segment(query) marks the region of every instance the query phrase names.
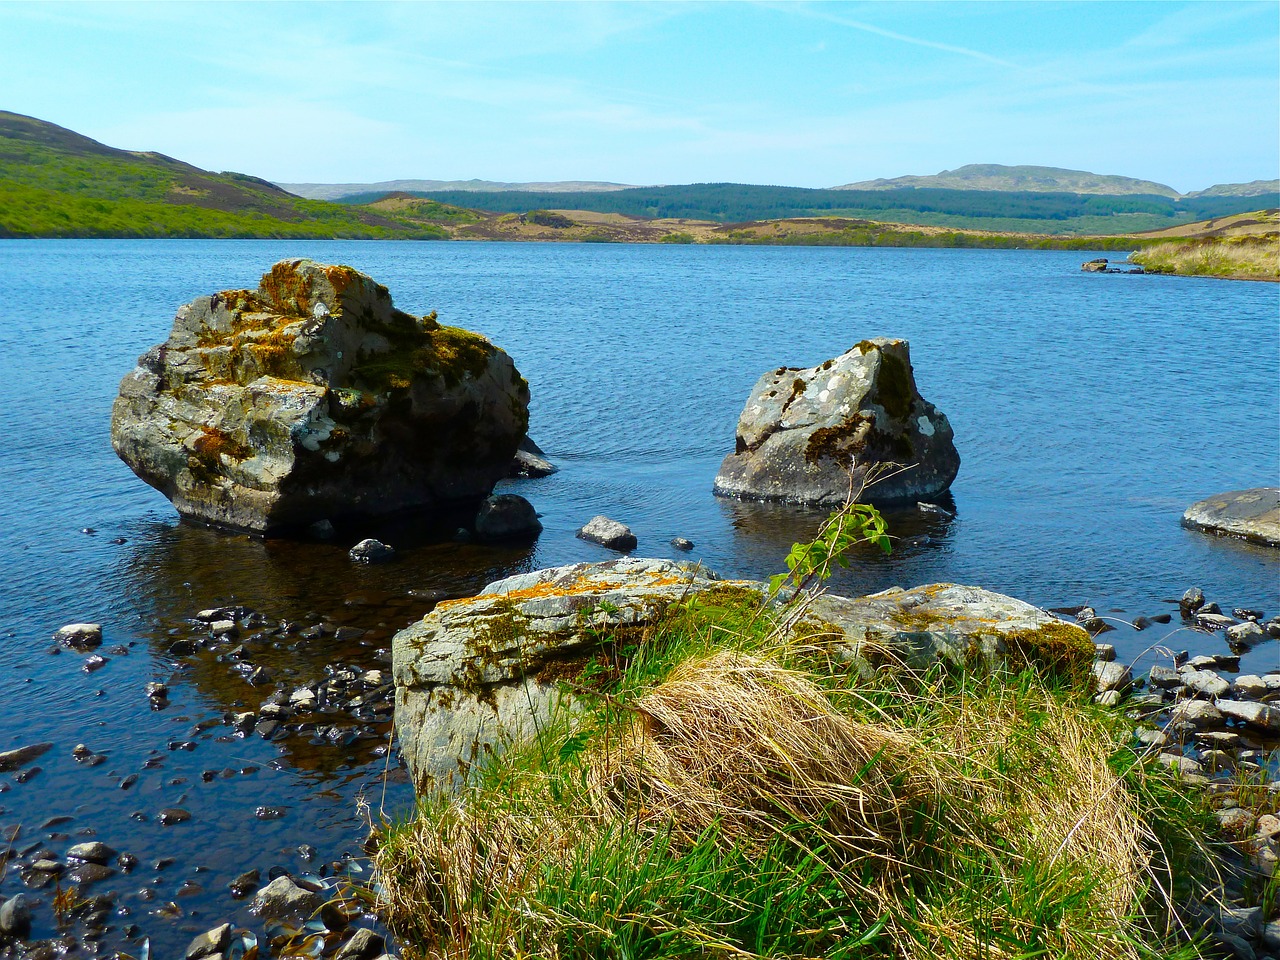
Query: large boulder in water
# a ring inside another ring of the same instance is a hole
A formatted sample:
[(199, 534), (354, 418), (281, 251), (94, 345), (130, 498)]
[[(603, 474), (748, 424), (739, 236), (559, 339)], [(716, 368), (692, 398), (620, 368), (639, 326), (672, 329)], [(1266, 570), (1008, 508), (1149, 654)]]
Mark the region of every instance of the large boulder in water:
[(263, 533), (335, 517), (477, 504), (506, 473), (527, 427), (528, 386), (508, 355), (482, 336), (397, 310), (386, 288), (353, 268), (290, 259), (276, 264), (255, 290), (232, 290), (198, 298), (178, 310), (169, 339), (143, 354), (136, 369), (124, 377), (113, 409), (111, 435), (116, 453), (144, 480), (164, 493), (184, 516), (219, 525)]
[(958, 472), (960, 461), (948, 419), (916, 391), (907, 340), (878, 338), (861, 342), (844, 354), (810, 369), (784, 368), (763, 375), (752, 391), (738, 422), (735, 451), (725, 458), (713, 486), (716, 494), (740, 498), (834, 505), (857, 493), (871, 472), (893, 463), (905, 468), (867, 488), (863, 498), (874, 502), (910, 501), (933, 498), (947, 490)]

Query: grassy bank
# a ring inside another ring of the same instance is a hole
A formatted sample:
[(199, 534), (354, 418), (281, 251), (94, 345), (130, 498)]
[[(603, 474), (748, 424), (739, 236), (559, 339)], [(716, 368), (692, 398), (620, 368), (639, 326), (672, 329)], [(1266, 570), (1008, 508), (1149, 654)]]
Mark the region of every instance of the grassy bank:
[(635, 645), (598, 656), (571, 683), (581, 709), (555, 717), (536, 739), (508, 747), (458, 793), (424, 796), (413, 820), (385, 829), (377, 856), (383, 916), (409, 957), (496, 958), (856, 957), (861, 958), (1167, 958), (1199, 956), (1180, 926), (1177, 904), (1197, 899), (1204, 820), (1171, 774), (1146, 764), (1132, 749), (1131, 727), (1116, 713), (1094, 706), (1079, 663), (1062, 672), (880, 674), (864, 678), (814, 639), (782, 641), (775, 613), (762, 611), (758, 594), (736, 588), (702, 595), (670, 610), (664, 622)]
[(1275, 280), (1280, 279), (1280, 235), (1256, 237), (1213, 238), (1183, 241), (1173, 240), (1151, 245), (1131, 255), (1130, 259), (1149, 272), (1193, 276)]

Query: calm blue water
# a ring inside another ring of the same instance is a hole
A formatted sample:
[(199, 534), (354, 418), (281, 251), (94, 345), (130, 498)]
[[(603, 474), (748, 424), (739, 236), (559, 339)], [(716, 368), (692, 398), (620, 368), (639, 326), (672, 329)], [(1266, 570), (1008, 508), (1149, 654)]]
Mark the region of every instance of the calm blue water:
[[(393, 813), (409, 803), (404, 783), (378, 786), (385, 761), (365, 748), (286, 749), (257, 740), (218, 740), (225, 730), (195, 731), (198, 721), (262, 698), (215, 663), (168, 657), (169, 632), (199, 608), (235, 598), (277, 617), (328, 619), (370, 629), (367, 647), (339, 647), (329, 639), (282, 654), (304, 680), (334, 659), (363, 659), (424, 608), (409, 589), (468, 592), (505, 572), (609, 556), (572, 533), (597, 512), (629, 523), (640, 540), (639, 555), (672, 556), (671, 536), (692, 538), (696, 557), (723, 574), (760, 578), (777, 571), (791, 541), (811, 535), (820, 517), (810, 511), (716, 500), (709, 489), (751, 385), (769, 368), (814, 365), (873, 335), (908, 338), (919, 390), (951, 418), (962, 458), (951, 522), (895, 516), (900, 543), (890, 559), (868, 557), (835, 586), (852, 592), (943, 580), (977, 584), (1047, 606), (1089, 603), (1117, 621), (1161, 612), (1191, 584), (1224, 605), (1280, 610), (1280, 563), (1275, 552), (1182, 530), (1184, 507), (1212, 492), (1278, 483), (1280, 476), (1280, 286), (1195, 279), (1082, 275), (1083, 252), (357, 242), (7, 241), (0, 245), (0, 623), (0, 750), (41, 739), (55, 744), (30, 783), (0, 774), (0, 825), (22, 825), (22, 839), (61, 852), (85, 829), (144, 860), (122, 900), (158, 946), (182, 947), (193, 931), (236, 911), (223, 886), (246, 868), (301, 865), (292, 849), (306, 840), (327, 860), (356, 849), (363, 834), (354, 806), (362, 790)], [(483, 548), (384, 534), (403, 554), (394, 567), (352, 570), (343, 553), (349, 544), (265, 543), (179, 524), (169, 504), (116, 459), (107, 440), (111, 399), (139, 353), (166, 336), (176, 307), (201, 293), (252, 285), (276, 259), (299, 256), (350, 264), (389, 286), (398, 307), (482, 332), (510, 352), (533, 390), (531, 433), (562, 472), (514, 486), (542, 512), (545, 531), (533, 550)], [(84, 673), (79, 655), (49, 655), (51, 632), (78, 619), (103, 622), (109, 646), (134, 644), (96, 673)], [(1222, 639), (1168, 628), (1109, 634), (1127, 658), (1158, 642), (1199, 652), (1226, 650)], [(152, 713), (141, 689), (152, 678), (171, 683), (173, 706)], [(153, 812), (176, 804), (193, 812), (191, 823), (162, 828)], [(95, 768), (75, 764), (70, 748), (82, 741), (109, 758)], [(1274, 642), (1247, 655), (1246, 671), (1277, 666)], [(287, 807), (287, 817), (263, 822), (253, 815), (262, 802)], [(176, 921), (147, 915), (169, 899), (181, 908)], [(203, 771), (251, 770), (204, 784)], [(149, 868), (163, 854), (180, 859), (170, 871)], [(74, 817), (56, 829), (39, 826), (54, 814)], [(11, 864), (0, 896), (19, 887)], [(179, 884), (193, 878), (202, 889), (179, 897)], [(140, 773), (132, 790), (116, 786), (127, 773)]]

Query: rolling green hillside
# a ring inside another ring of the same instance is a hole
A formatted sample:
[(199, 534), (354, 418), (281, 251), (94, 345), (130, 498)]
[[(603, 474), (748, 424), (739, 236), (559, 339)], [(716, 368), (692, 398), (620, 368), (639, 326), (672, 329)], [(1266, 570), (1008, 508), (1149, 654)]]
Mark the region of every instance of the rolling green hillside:
[(300, 199), (263, 180), (237, 173), (211, 173), (157, 153), (138, 153), (112, 148), (59, 126), (14, 113), (0, 112), (0, 237), (42, 237), (431, 238), (445, 236), (441, 229), (343, 205)]
[[(1061, 235), (1114, 235), (1162, 229), (1194, 221), (1235, 214), (1274, 204), (1268, 198), (1225, 196), (1177, 199), (1156, 195), (1106, 195), (1028, 191), (956, 190), (933, 188), (856, 191), (718, 183), (634, 188), (608, 192), (573, 193), (441, 191), (422, 195), (442, 203), (500, 213), (522, 213), (533, 209), (582, 210), (649, 218), (680, 218), (730, 223), (802, 217), (829, 216), (966, 229), (993, 230)], [(369, 203), (379, 198), (373, 194), (344, 198), (346, 203)]]

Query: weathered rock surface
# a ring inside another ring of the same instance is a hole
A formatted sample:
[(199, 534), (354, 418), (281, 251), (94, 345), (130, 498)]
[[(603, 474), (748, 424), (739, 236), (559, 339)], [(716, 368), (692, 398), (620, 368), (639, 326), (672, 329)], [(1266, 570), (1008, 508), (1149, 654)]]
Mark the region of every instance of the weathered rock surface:
[[(560, 681), (575, 678), (601, 644), (635, 642), (677, 602), (692, 596), (712, 597), (717, 590), (762, 592), (764, 585), (749, 581), (724, 581), (695, 563), (626, 558), (536, 571), (496, 581), (475, 597), (442, 602), (421, 621), (398, 633), (391, 644), (396, 691), (395, 724), (404, 757), (419, 788), (451, 777), (505, 738), (530, 736), (547, 717), (564, 688)], [(940, 660), (970, 664), (1007, 658), (1017, 661), (1067, 661), (1086, 670), (1094, 651), (1087, 633), (1023, 602), (973, 587), (940, 584), (907, 591), (896, 589), (858, 599), (822, 596), (812, 603), (796, 627), (808, 642), (826, 644), (834, 655), (868, 669), (883, 662), (922, 667)]]
[(1184, 526), (1216, 534), (1236, 537), (1267, 546), (1280, 547), (1280, 488), (1269, 487), (1227, 492), (1195, 503), (1185, 511), (1182, 521)]
[(860, 598), (846, 598), (828, 594), (815, 599), (801, 625), (808, 635), (818, 631), (838, 640), (849, 657), (857, 657), (871, 664), (892, 661), (918, 670), (940, 661), (958, 665), (992, 665), (1001, 661), (1065, 666), (1087, 670), (1093, 660), (1094, 645), (1087, 632), (1023, 601), (974, 586), (940, 583), (904, 590), (898, 587)]
[(907, 468), (868, 487), (862, 498), (877, 502), (930, 499), (947, 490), (958, 472), (960, 461), (948, 418), (917, 393), (906, 340), (880, 338), (862, 341), (843, 355), (808, 369), (782, 368), (763, 375), (754, 387), (738, 421), (735, 451), (724, 458), (713, 488), (720, 496), (836, 505), (861, 488), (869, 473), (889, 463)]
[(396, 686), (395, 722), (402, 753), (418, 784), (446, 778), (504, 737), (530, 736), (547, 716), (560, 691), (556, 681), (597, 647), (602, 630), (626, 629), (634, 632), (656, 623), (667, 607), (691, 590), (705, 590), (719, 581), (695, 565), (648, 559), (621, 559), (593, 564), (578, 564), (521, 574), (491, 583), (476, 597), (439, 603), (423, 620), (397, 633), (392, 643), (393, 675)]
[(179, 309), (168, 340), (143, 354), (136, 369), (123, 379), (113, 410), (111, 436), (116, 453), (141, 477), (168, 497), (185, 517), (256, 532), (304, 526), (326, 518), (478, 503), (506, 473), (527, 427), (528, 387), (508, 356), (480, 335), (395, 310), (388, 290), (352, 268), (291, 259), (276, 264), (255, 290), (232, 290), (197, 299)]
[(576, 532), (577, 537), (617, 551), (633, 550), (639, 542), (628, 526), (598, 514)]
[(515, 478), (535, 479), (545, 477), (558, 472), (558, 468), (545, 458), (545, 453), (536, 443), (526, 436), (520, 443), (509, 468), (508, 475)]

